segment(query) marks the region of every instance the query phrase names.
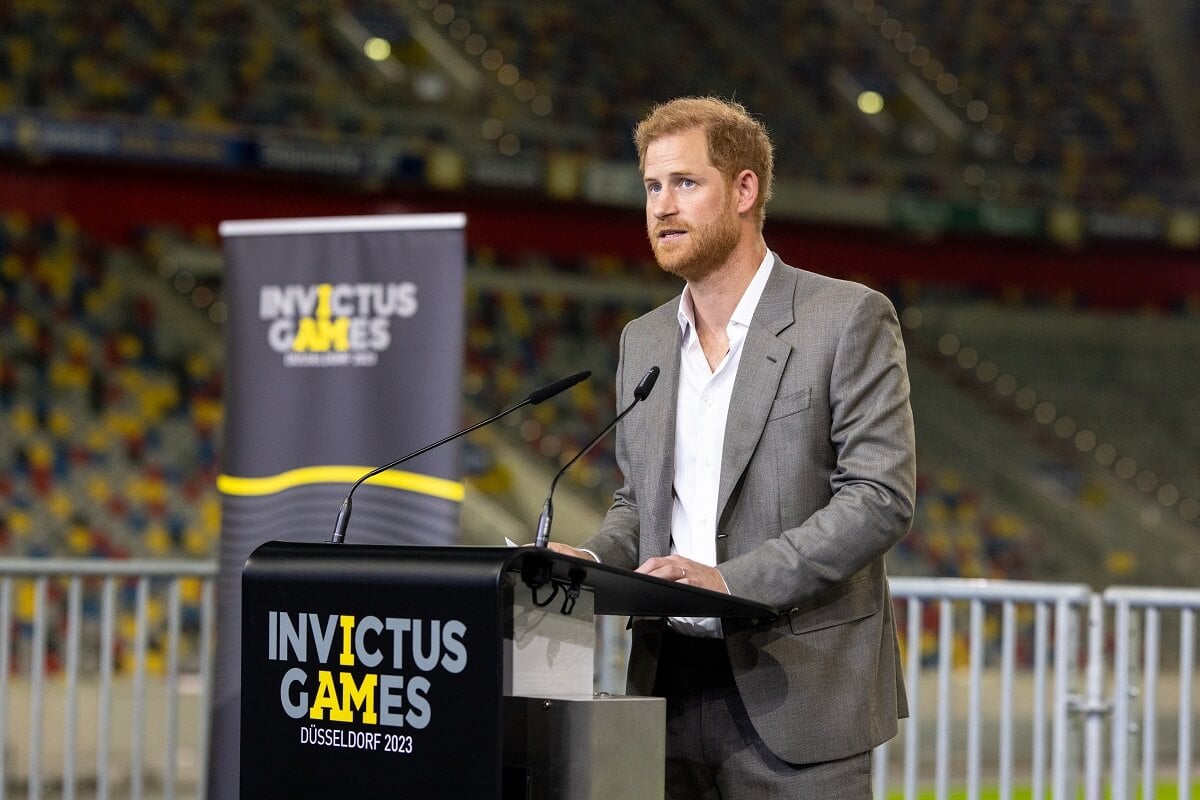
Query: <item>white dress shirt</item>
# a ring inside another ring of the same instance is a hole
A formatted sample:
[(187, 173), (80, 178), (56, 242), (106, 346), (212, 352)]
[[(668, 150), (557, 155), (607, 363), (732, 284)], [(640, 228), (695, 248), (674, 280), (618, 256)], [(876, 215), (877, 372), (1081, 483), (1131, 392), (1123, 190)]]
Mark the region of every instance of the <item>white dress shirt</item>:
[[(680, 375), (676, 413), (672, 525), (672, 552), (708, 566), (716, 566), (716, 541), (717, 507), (725, 430), (730, 401), (745, 338), (774, 261), (774, 254), (768, 251), (735, 309), (726, 327), (729, 349), (715, 369), (710, 367), (697, 334), (690, 286), (683, 289), (677, 315), (681, 328)], [(720, 637), (722, 632), (717, 618), (670, 618), (670, 625), (679, 632), (697, 636)]]

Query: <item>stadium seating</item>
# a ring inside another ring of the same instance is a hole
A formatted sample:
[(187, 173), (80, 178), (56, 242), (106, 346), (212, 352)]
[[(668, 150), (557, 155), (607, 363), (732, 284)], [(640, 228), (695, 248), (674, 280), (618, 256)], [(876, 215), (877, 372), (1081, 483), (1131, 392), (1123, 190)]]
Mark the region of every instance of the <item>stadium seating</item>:
[[(18, 212), (0, 214), (0, 556), (46, 558), (211, 558), (215, 552), (220, 512), (215, 487), (220, 428), (221, 367), (207, 355), (214, 343), (191, 343), (187, 357), (173, 357), (161, 343), (162, 296), (144, 288), (158, 283), (143, 255), (101, 247), (79, 231), (70, 218), (30, 219)], [(151, 604), (147, 667), (153, 675), (164, 670), (166, 639), (162, 605)], [(181, 593), (184, 647), (195, 646), (202, 601), (195, 579)], [(16, 582), (14, 616), (19, 635), (27, 638), (32, 621), (34, 582)], [(137, 623), (130, 612), (120, 612), (115, 656), (119, 669), (132, 657)], [(100, 583), (89, 580), (82, 588), (87, 637), (97, 637)], [(54, 673), (61, 667), (65, 619), (50, 619), (47, 669)], [(55, 581), (47, 588), (54, 597), (66, 592), (66, 583)], [(122, 597), (136, 592), (136, 582), (119, 582)], [(20, 656), (11, 667), (22, 669)]]
[(1148, 189), (1169, 194), (1166, 180), (1181, 166), (1166, 117), (1149, 110), (1163, 107), (1146, 55), (1147, 45), (1132, 7), (1126, 3), (949, 4), (926, 1), (907, 3), (897, 17), (907, 30), (942, 63), (960, 91), (987, 104), (988, 116), (1001, 121), (1004, 139), (1012, 146), (1027, 148), (1026, 167), (1058, 174), (1057, 197), (1073, 199), (1091, 198), (1126, 199)]
[[(792, 180), (946, 199), (963, 193), (962, 165), (981, 161), (995, 174), (1018, 168), (1005, 187), (1015, 199), (1150, 206), (1178, 199), (1179, 160), (1136, 13), (1118, 0), (1087, 5), (901, 2), (887, 10), (867, 0), (842, 8), (820, 1), (627, 6), (620, 15), (598, 0), (520, 2), (356, 0), (202, 4), (137, 0), (110, 6), (39, 0), (0, 7), (0, 113), (33, 111), (68, 119), (160, 120), (218, 132), (239, 129), (401, 145), (421, 152), (447, 142), (462, 153), (489, 149), (501, 129), (520, 133), (526, 155), (565, 152), (595, 161), (633, 159), (629, 130), (651, 103), (698, 88), (744, 101), (766, 121), (778, 143), (778, 173)], [(36, 556), (211, 556), (220, 524), (215, 490), (221, 411), (221, 363), (211, 344), (224, 317), (215, 237), (148, 226), (135, 249), (101, 247), (66, 218), (29, 219), (10, 210), (0, 232), (0, 552)], [(1048, 458), (1044, 441), (1006, 457), (1024, 473), (1069, 488), (1073, 508), (1103, 531), (1095, 564), (1110, 577), (1128, 574), (1137, 558), (1115, 531), (1130, 524), (1127, 498), (1096, 472), (1115, 474), (1167, 518), (1191, 527), (1200, 513), (1200, 412), (1190, 380), (1194, 321), (959, 305), (924, 305), (928, 325), (908, 331), (913, 359), (959, 371), (914, 366), (914, 403), (924, 421), (919, 503), (912, 535), (894, 552), (894, 569), (915, 574), (1031, 577), (1064, 562), (1061, 547), (1047, 536), (1059, 517), (1020, 507), (1032, 489), (980, 474), (954, 451), (955, 428), (978, 420), (939, 411), (980, 393), (936, 337), (952, 333), (1035, 398), (1019, 413), (1061, 441)], [(469, 413), (500, 407), (527, 388), (583, 367), (597, 374), (563, 401), (532, 408), (507, 435), (549, 462), (565, 463), (615, 412), (611, 376), (620, 327), (678, 290), (654, 267), (585, 255), (563, 261), (537, 255), (513, 259), (472, 251), (464, 378)], [(952, 147), (918, 135), (929, 124), (902, 84), (915, 75), (971, 133)], [(619, 479), (606, 440), (566, 480), (601, 508)], [(466, 468), (476, 485), (503, 495), (506, 471), (482, 447), (468, 446)], [(211, 338), (206, 346), (160, 322), (173, 293)], [(480, 80), (472, 89), (457, 84), (430, 50), (436, 38)], [(854, 106), (854, 88), (882, 94), (891, 123), (873, 125)], [(383, 66), (362, 56), (362, 35), (385, 37), (392, 50)], [(211, 268), (155, 270), (184, 250)], [(1051, 359), (1029, 344), (1032, 331), (1061, 348)], [(998, 412), (987, 431), (998, 440), (1011, 421)], [(911, 36), (912, 49), (887, 33), (887, 19)], [(1200, 32), (1200, 11), (1188, 8), (1183, 23)], [(976, 120), (968, 99), (984, 101), (988, 112)], [(955, 86), (922, 67), (932, 61)]]
[(1137, 314), (1090, 314), (1039, 307), (1003, 308), (988, 302), (923, 307), (924, 317), (952, 339), (940, 344), (952, 357), (968, 346), (974, 354), (969, 360), (992, 363), (998, 390), (1000, 371), (1008, 376), (1004, 384), (1017, 407), (1076, 453), (1107, 468), (1167, 509), (1194, 521), (1196, 500), (1200, 497), (1200, 416), (1193, 364), (1199, 341), (1193, 315)]
[[(776, 138), (780, 174), (791, 179), (949, 199), (979, 199), (981, 178), (964, 180), (965, 166), (994, 177), (986, 198), (1145, 208), (1188, 200), (1176, 178), (1181, 162), (1136, 16), (1125, 3), (1108, 0), (1087, 5), (952, 5), (913, 0), (890, 12), (869, 1), (843, 13), (820, 1), (627, 6), (620, 15), (598, 0), (539, 3), (422, 0), (412, 6), (380, 0), (262, 4), (237, 0), (213, 6), (174, 0), (85, 7), (51, 0), (0, 9), (0, 110), (38, 110), (69, 118), (120, 116), (178, 121), (203, 128), (302, 132), (329, 141), (376, 138), (421, 154), (447, 142), (462, 154), (489, 150), (506, 130), (520, 136), (507, 154), (560, 152), (604, 160), (632, 158), (631, 126), (654, 101), (703, 91), (737, 98), (762, 115)], [(940, 132), (911, 93), (914, 79), (964, 132)], [(886, 100), (886, 123), (866, 118), (856, 107), (857, 93), (876, 91)], [(389, 40), (391, 53), (380, 63), (362, 56), (363, 40), (371, 35)], [(595, 58), (596, 53), (637, 52), (637, 58)]]
[[(0, 539), (7, 553), (26, 555), (189, 557), (211, 555), (220, 524), (214, 485), (219, 445), (221, 369), (196, 342), (182, 344), (179, 359), (159, 353), (162, 294), (141, 290), (116, 266), (120, 258), (90, 242), (66, 220), (30, 221), (15, 213), (5, 216), (0, 338), (5, 344), (0, 370), (0, 403), (8, 432), (0, 449), (0, 506), (5, 510)], [(678, 292), (678, 284), (650, 264), (626, 264), (603, 258), (564, 263), (534, 255), (509, 264), (482, 250), (473, 257), (469, 283), (464, 381), (468, 418), (505, 405), (528, 389), (578, 369), (592, 368), (595, 378), (573, 390), (567, 402), (541, 404), (519, 419), (509, 435), (539, 459), (564, 464), (616, 413), (612, 381), (616, 344), (623, 324)], [(922, 464), (922, 488), (914, 532), (895, 554), (895, 569), (916, 574), (1025, 577), (1034, 573), (1041, 534), (1015, 514), (996, 511), (996, 502), (949, 467)], [(210, 245), (160, 227), (146, 232), (130, 266), (170, 292), (196, 292), (196, 283), (151, 271), (177, 248), (201, 250)], [(589, 503), (603, 509), (620, 480), (608, 438), (569, 473), (565, 483), (590, 497)], [(502, 498), (506, 487), (505, 468), (477, 446), (468, 447), (465, 465), (473, 484)], [(208, 276), (200, 284), (219, 299), (220, 283)], [(64, 273), (49, 268), (55, 263), (71, 266)], [(73, 274), (69, 283), (52, 276)]]
[(0, 393), (0, 412), (6, 417), (0, 464), (4, 471), (5, 519), (0, 522), (6, 552), (19, 555), (132, 556), (211, 556), (218, 531), (218, 509), (213, 487), (217, 466), (221, 370), (200, 349), (177, 361), (159, 352), (160, 302), (130, 279), (129, 270), (146, 275), (145, 261), (126, 264), (79, 233), (70, 219), (29, 220), (18, 213), (5, 214), (0, 245), (0, 311), (4, 388)]

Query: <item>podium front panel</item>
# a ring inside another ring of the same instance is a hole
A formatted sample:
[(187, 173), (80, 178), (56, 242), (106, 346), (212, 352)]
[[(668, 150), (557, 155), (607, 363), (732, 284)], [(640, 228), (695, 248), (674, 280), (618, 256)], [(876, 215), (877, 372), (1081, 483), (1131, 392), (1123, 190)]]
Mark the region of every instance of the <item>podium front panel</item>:
[(453, 564), (387, 548), (270, 544), (256, 551), (243, 572), (242, 735), (241, 796), (249, 798), (360, 797), (498, 797), (500, 779), (503, 613), (508, 583), (499, 579), (495, 560), (457, 559)]
[[(539, 659), (552, 670), (564, 669), (563, 659), (578, 642), (590, 651), (590, 639), (576, 641), (559, 622), (591, 629), (591, 612), (639, 615), (718, 616), (751, 620), (772, 618), (778, 612), (762, 604), (533, 548), (383, 546), (269, 542), (254, 550), (242, 573), (241, 797), (257, 799), (326, 797), (499, 800), (508, 777), (503, 768), (505, 689), (534, 692), (535, 666), (516, 657), (530, 634), (551, 636)], [(582, 682), (552, 692), (586, 697), (590, 656), (583, 661)], [(596, 762), (629, 760), (597, 751)], [(518, 605), (522, 627), (513, 628)], [(550, 627), (527, 624), (540, 618)], [(620, 706), (604, 706), (611, 716)]]

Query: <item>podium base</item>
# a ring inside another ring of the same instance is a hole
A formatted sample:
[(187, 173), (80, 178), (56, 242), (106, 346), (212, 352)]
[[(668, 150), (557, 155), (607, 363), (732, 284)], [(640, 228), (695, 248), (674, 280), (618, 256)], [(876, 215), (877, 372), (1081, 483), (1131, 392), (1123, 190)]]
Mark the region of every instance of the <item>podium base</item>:
[(569, 699), (524, 697), (504, 697), (504, 707), (503, 800), (606, 800), (610, 798), (663, 797), (664, 785), (665, 739), (665, 700), (658, 698), (601, 695), (593, 698)]

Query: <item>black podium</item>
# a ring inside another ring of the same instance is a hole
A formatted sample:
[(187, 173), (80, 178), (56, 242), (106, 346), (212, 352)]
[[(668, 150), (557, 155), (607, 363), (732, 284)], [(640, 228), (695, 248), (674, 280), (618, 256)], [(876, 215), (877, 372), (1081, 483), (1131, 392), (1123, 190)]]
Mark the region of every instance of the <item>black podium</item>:
[[(505, 736), (513, 736), (514, 725), (540, 724), (514, 697), (544, 694), (515, 654), (537, 637), (525, 627), (532, 619), (548, 642), (536, 660), (549, 665), (548, 681), (572, 670), (556, 666), (573, 652), (570, 642), (558, 641), (563, 623), (590, 629), (592, 613), (640, 616), (704, 616), (769, 619), (777, 612), (765, 605), (532, 548), (368, 546), (270, 542), (259, 547), (246, 562), (242, 578), (241, 790), (242, 798), (498, 798), (547, 796), (530, 790), (530, 772), (505, 764)], [(545, 693), (548, 698), (590, 693), (590, 649), (578, 648), (587, 675)], [(526, 737), (528, 742), (553, 744), (545, 733)]]

